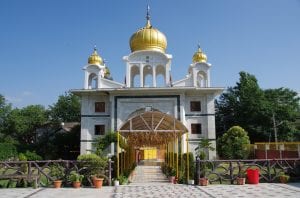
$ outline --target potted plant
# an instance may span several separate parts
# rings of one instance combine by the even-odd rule
[[[52,177],[53,181],[54,188],[60,188],[62,184],[62,178],[65,176],[64,169],[61,165],[57,164],[53,164],[55,165],[50,166],[50,176]]]
[[[76,188],[80,188],[82,180],[84,177],[84,176],[80,174],[75,171],[71,171],[69,176],[69,180],[73,183],[73,187]]]
[[[205,160],[207,157],[206,153],[208,153],[210,151],[214,151],[215,149],[212,145],[211,140],[204,138],[202,139],[201,139],[198,146],[199,152],[200,161],[201,160]],[[201,175],[200,176],[199,181],[199,185],[203,186],[207,186],[209,181],[207,177],[206,178],[206,173],[208,169],[205,161],[200,168],[203,170]]]
[[[79,155],[77,159],[80,163],[79,162],[80,167],[84,168],[84,171],[82,171],[82,175],[83,174],[85,178],[84,183],[93,185],[96,188],[101,188],[103,184],[104,178],[106,178],[105,173],[105,167],[107,167],[108,163],[108,158],[104,156],[103,155],[99,156],[95,154],[81,154],[83,155]]]
[[[279,175],[279,179],[281,183],[287,183],[289,180],[290,178],[291,177],[283,172]]]
[[[207,186],[209,181],[207,177],[206,178],[206,173],[208,169],[206,163],[207,162],[203,162],[202,164],[201,162],[201,166],[200,169],[202,170],[200,174],[199,183],[198,185],[203,186]],[[206,156],[206,155],[204,151],[200,151],[199,156],[201,160],[204,160]]]
[[[118,179],[120,185],[127,185],[128,183],[128,178],[124,175],[120,175]]]
[[[239,175],[238,175],[236,179],[237,185],[244,185],[245,183],[245,179],[246,181],[245,176],[245,172],[241,171]]]
[[[96,175],[92,175],[92,179],[93,185],[95,188],[101,188],[102,187],[104,178],[102,174],[94,174]]]
[[[176,170],[175,169],[170,167],[169,174],[169,178],[170,182],[175,184],[176,182]]]

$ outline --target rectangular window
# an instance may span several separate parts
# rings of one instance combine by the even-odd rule
[[[199,101],[191,101],[190,104],[190,111],[201,111],[201,102]]]
[[[95,112],[105,112],[105,102],[95,102]]]
[[[94,134],[97,135],[104,135],[105,133],[105,125],[95,125],[95,129],[93,130],[95,130]]]
[[[191,133],[194,134],[202,134],[202,129],[201,124],[191,124]]]

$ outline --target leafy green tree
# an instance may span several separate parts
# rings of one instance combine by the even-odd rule
[[[225,133],[224,133],[222,137],[218,139],[217,144],[217,148],[219,156],[226,159],[246,159],[248,156],[250,152],[249,146],[250,142],[249,138],[246,131],[242,128],[238,126],[233,126]]]
[[[199,146],[199,156],[201,160],[203,160],[207,158],[207,153],[210,151],[214,151],[215,149],[212,145],[211,140],[203,138],[202,138],[199,143],[198,148]]]
[[[296,128],[295,122],[300,109],[299,104],[300,97],[299,99],[297,92],[291,90],[286,88],[279,88],[277,89],[269,89],[265,90],[265,96],[267,103],[267,110],[265,111],[266,117],[269,117],[268,124],[270,126],[268,131],[272,134],[272,130],[275,141],[279,140],[284,141],[292,141],[297,134],[298,130]]]
[[[0,143],[0,160],[8,160],[17,156],[17,151],[16,147],[12,144],[8,143]]]
[[[0,94],[0,142],[8,142],[13,143],[14,141],[10,136],[10,134],[8,132],[8,116],[12,110],[11,104],[7,104],[5,98],[5,97]]]
[[[81,106],[79,97],[67,91],[64,95],[60,95],[57,102],[52,106],[49,106],[49,113],[51,121],[58,122],[80,122],[80,106]]]
[[[20,109],[17,108],[12,110],[8,117],[8,131],[11,135],[14,138],[19,142],[19,146],[22,147],[26,147],[35,143],[36,143],[37,131],[37,129],[41,128],[47,121],[47,116],[46,111],[43,106],[39,105],[31,105]]]
[[[241,126],[247,131],[251,141],[253,142],[258,141],[266,141],[275,140],[270,135],[274,133],[275,130],[278,130],[278,136],[280,140],[293,140],[296,136],[295,124],[294,123],[296,114],[299,110],[299,97],[297,97],[297,93],[291,90],[282,88],[263,90],[259,87],[257,80],[254,76],[245,72],[240,72],[240,78],[235,87],[229,87],[226,92],[224,92],[216,102],[216,118],[217,136],[219,137],[232,126],[237,125]]]

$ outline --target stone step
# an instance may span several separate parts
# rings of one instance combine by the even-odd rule
[[[135,185],[145,183],[169,183],[169,181],[166,177],[162,172],[160,166],[139,165],[138,165],[135,170],[135,174],[132,177],[130,181],[131,181],[131,185]]]

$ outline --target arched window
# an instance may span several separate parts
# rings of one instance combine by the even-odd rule
[[[156,66],[156,86],[159,87],[164,87],[166,86],[165,73],[165,67],[161,65],[157,65],[159,66]]]
[[[201,71],[200,70],[197,74],[197,86],[200,87],[207,87],[207,74],[205,72]]]
[[[130,86],[133,87],[140,87],[140,71],[139,67],[135,65],[136,66],[132,66],[131,69],[131,79]]]
[[[91,89],[97,89],[98,87],[97,88],[98,84],[98,78],[96,74],[95,73],[91,73],[89,76],[88,84],[88,88]]]
[[[144,86],[145,87],[153,87],[153,71],[151,66],[150,65],[146,65],[147,66],[144,66],[143,70],[144,84],[143,82]]]

